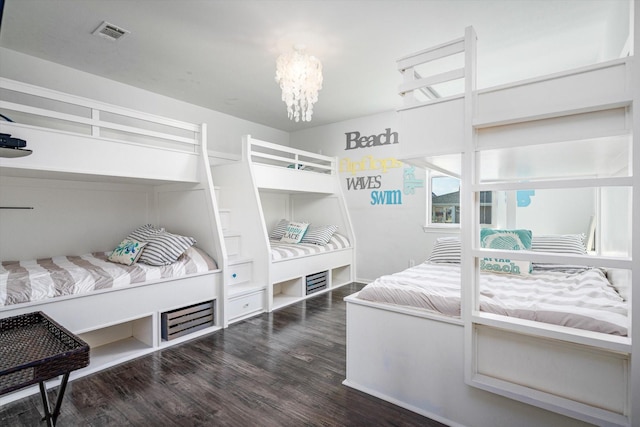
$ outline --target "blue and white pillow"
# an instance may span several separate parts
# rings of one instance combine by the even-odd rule
[[[137,262],[143,251],[143,249],[147,244],[146,242],[142,242],[126,238],[121,242],[117,246],[108,257],[108,260],[114,262],[130,266]]]
[[[495,249],[512,251],[523,250],[530,250],[532,242],[532,234],[531,230],[517,229],[513,230],[493,229],[489,229],[481,228],[480,241],[481,247]],[[524,261],[507,259],[487,258],[480,259],[480,271],[521,275],[528,274],[531,272],[531,261]]]
[[[287,227],[285,232],[280,241],[284,243],[299,243],[302,239],[309,225],[308,223],[298,222],[290,222]]]
[[[486,248],[505,250],[530,250],[532,242],[532,234],[531,230],[519,229],[508,230],[502,229],[490,229],[484,228],[481,229],[480,240],[481,247]]]
[[[309,243],[323,246],[328,244],[333,234],[337,231],[338,227],[334,225],[328,225],[314,226],[310,225],[307,229],[302,238],[301,243]]]
[[[151,235],[146,241],[147,244],[144,250],[138,261],[151,265],[157,266],[168,265],[176,262],[181,255],[188,249],[196,243],[196,239],[192,237],[183,236],[166,232],[162,232]]]

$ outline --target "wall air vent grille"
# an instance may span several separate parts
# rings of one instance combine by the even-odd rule
[[[104,21],[96,29],[92,34],[114,41],[119,40],[131,32],[129,31]]]

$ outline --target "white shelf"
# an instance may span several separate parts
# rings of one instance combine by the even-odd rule
[[[273,300],[273,310],[280,308],[296,303],[305,299],[307,297],[293,296],[281,294],[277,294],[279,295],[274,295]]]

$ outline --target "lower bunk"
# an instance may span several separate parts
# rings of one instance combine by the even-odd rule
[[[615,270],[589,267],[537,265],[529,274],[517,275],[480,272],[479,310],[467,321],[461,317],[461,289],[460,264],[450,263],[426,262],[401,272],[381,277],[369,284],[357,294],[347,297],[347,376],[344,384],[448,424],[481,426],[524,425],[629,425],[630,389],[630,344],[627,337],[629,321],[626,293],[630,282],[628,276]]]
[[[278,239],[270,239],[271,260],[270,269],[270,279],[272,290],[272,310],[292,304],[313,295],[331,290],[352,282],[355,269],[353,264],[355,257],[354,250],[347,238],[339,233],[334,232],[326,241],[311,243],[305,241],[297,243],[285,243]]]
[[[56,257],[31,261],[3,262],[0,271],[0,320],[26,313],[42,312],[90,345],[90,364],[85,368],[72,372],[71,379],[78,378],[174,344],[221,329],[221,303],[222,273],[213,259],[202,250],[191,246],[176,262],[161,266],[153,266],[139,263],[129,266],[108,261],[108,253],[95,253],[72,257]],[[37,386],[0,396],[0,405],[37,392]],[[57,386],[60,379],[47,382],[47,388]]]
[[[470,386],[465,383],[465,361],[464,340],[465,328],[461,320],[428,313],[423,310],[361,300],[355,294],[346,298],[347,308],[347,360],[345,385],[451,426],[493,427],[498,426],[586,426],[583,422]]]

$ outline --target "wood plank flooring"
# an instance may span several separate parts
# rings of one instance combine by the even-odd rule
[[[57,426],[358,426],[443,426],[437,422],[342,385],[345,375],[345,296],[360,289],[361,285],[351,284],[292,306],[237,323],[224,330],[169,348],[69,383]],[[0,407],[0,426],[33,426],[46,425],[41,420],[42,407],[38,394]]]

